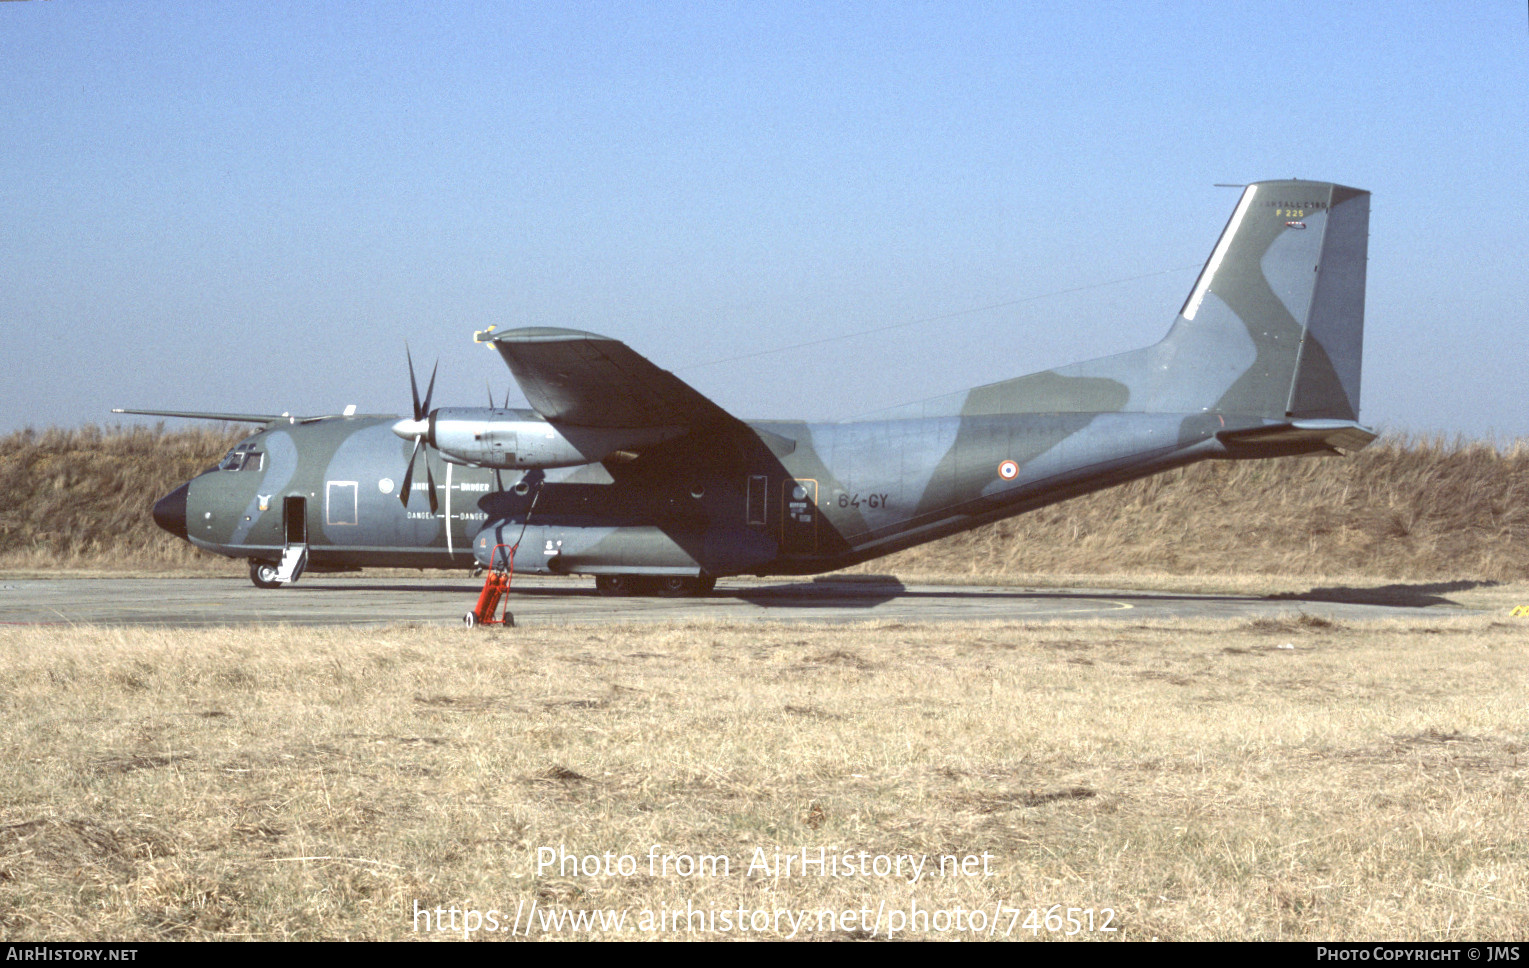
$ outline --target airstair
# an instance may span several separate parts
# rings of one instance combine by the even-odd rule
[[[304,543],[286,545],[273,580],[281,584],[289,584],[297,581],[306,566],[308,558],[308,545]]]

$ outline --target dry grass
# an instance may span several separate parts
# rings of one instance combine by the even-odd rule
[[[0,566],[9,570],[140,570],[235,573],[239,568],[222,557],[205,554],[157,528],[151,515],[154,502],[219,459],[234,443],[251,433],[248,427],[167,431],[162,426],[26,430],[0,437],[0,535]]]
[[[1529,910],[1529,664],[1519,627],[1478,618],[1351,626],[1299,617],[1238,623],[611,627],[472,631],[409,627],[364,631],[275,628],[191,631],[0,628],[0,790],[0,936],[7,939],[414,938],[412,907],[622,909],[635,921],[643,908],[910,908],[1113,908],[1122,938],[1493,939],[1521,937]],[[809,848],[888,854],[990,854],[992,875],[925,879],[744,876],[752,852]],[[563,845],[580,854],[631,854],[645,864],[636,877],[536,872],[537,848]],[[689,879],[648,875],[644,860],[651,844],[670,854],[726,854],[733,876]],[[864,932],[807,928],[810,937],[863,936]]]

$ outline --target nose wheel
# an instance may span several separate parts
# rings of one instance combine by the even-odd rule
[[[250,579],[255,586],[264,589],[273,589],[281,587],[281,583],[277,581],[277,566],[273,563],[256,560],[250,560],[249,565]]]

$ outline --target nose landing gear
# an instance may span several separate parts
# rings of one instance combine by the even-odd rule
[[[256,587],[264,589],[273,589],[281,587],[282,583],[277,580],[278,568],[274,563],[252,559],[249,563],[249,572],[251,581]]]

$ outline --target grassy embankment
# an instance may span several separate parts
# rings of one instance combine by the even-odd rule
[[[1356,576],[1374,579],[1450,581],[1516,581],[1529,578],[1529,445],[1500,451],[1486,444],[1407,439],[1381,442],[1352,457],[1202,464],[1064,503],[871,563],[869,570],[905,575],[1004,576],[1153,574],[1221,579],[1235,575]],[[0,569],[242,572],[241,566],[199,552],[156,529],[149,514],[153,501],[216,460],[247,428],[164,431],[144,428],[14,433],[0,441]]]
[[[232,444],[251,432],[247,427],[228,426],[167,431],[162,428],[88,426],[81,429],[14,432],[0,439],[0,567],[9,571],[52,570],[127,572],[240,572],[238,565],[200,551],[158,529],[151,517],[153,502],[217,461]]]

